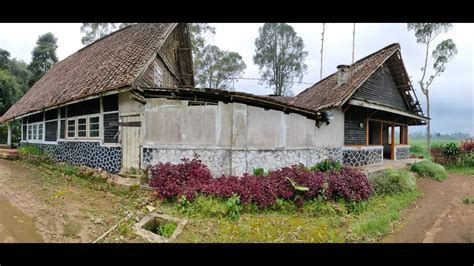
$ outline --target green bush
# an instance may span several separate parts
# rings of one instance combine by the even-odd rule
[[[412,144],[410,147],[410,152],[415,155],[425,155],[426,153],[426,149],[421,146],[416,144]]]
[[[242,208],[242,206],[240,204],[240,198],[239,196],[234,194],[233,196],[229,198],[226,202],[227,210],[227,218],[229,218],[231,220],[238,220],[240,216],[240,211]]]
[[[24,155],[30,155],[39,156],[43,155],[43,152],[38,147],[31,145],[25,145],[18,148],[18,150],[19,154]]]
[[[263,168],[257,168],[253,169],[253,175],[256,176],[261,176],[265,175],[265,172]]]
[[[445,145],[442,148],[443,155],[450,157],[453,157],[459,154],[460,152],[459,147],[455,144],[457,143],[449,143]]]
[[[407,171],[403,169],[389,169],[379,174],[377,174],[370,178],[375,194],[390,194],[397,193],[414,190],[416,187],[416,181],[413,175]]]
[[[447,178],[447,174],[445,169],[442,165],[428,161],[424,161],[422,162],[416,163],[411,166],[410,170],[416,173],[421,177],[428,177],[433,178],[439,181],[443,180],[443,179]]]
[[[462,153],[459,160],[459,164],[464,167],[474,167],[474,152],[470,152],[468,153]]]
[[[341,163],[339,161],[335,161],[326,159],[326,160],[323,161],[311,167],[310,171],[320,171],[325,172],[337,170],[340,170],[342,167]]]

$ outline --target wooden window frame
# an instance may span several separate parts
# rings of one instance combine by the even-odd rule
[[[102,128],[100,124],[102,120],[100,112],[99,114],[95,114],[75,117],[69,118],[66,119],[65,134],[65,138],[68,140],[100,140],[101,138],[101,133],[100,133]],[[99,126],[98,130],[99,132],[98,136],[91,137],[90,122],[91,117],[92,118],[98,118],[98,122]],[[85,128],[86,135],[84,136],[79,136],[79,131],[83,131],[84,130],[79,130],[79,120],[81,119],[85,119],[85,123],[86,129]],[[74,137],[70,137],[69,134],[70,133],[69,126],[69,121],[75,121],[74,124],[75,128],[74,129]],[[96,124],[98,123],[94,123],[92,124]],[[83,125],[83,123],[80,124]]]

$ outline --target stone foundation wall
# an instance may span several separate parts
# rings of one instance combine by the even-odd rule
[[[346,146],[342,148],[343,158],[343,163],[346,165],[355,166],[359,166],[371,164],[379,163],[383,161],[383,146],[372,146],[352,147]]]
[[[311,166],[326,159],[332,159],[342,162],[342,148],[305,149],[281,150],[241,150],[219,149],[187,149],[165,148],[143,148],[143,165],[146,167],[162,162],[180,163],[182,158],[192,158],[195,154],[199,155],[199,159],[209,167],[211,171],[215,176],[226,175],[241,175],[244,173],[252,173],[254,168],[274,169],[301,163],[307,166]]]
[[[61,161],[72,163],[78,165],[86,165],[95,168],[101,168],[112,173],[116,173],[120,171],[122,154],[121,147],[113,147],[101,146],[99,142],[70,142],[68,141],[62,142],[61,141],[56,144],[23,143],[19,145],[34,145],[57,161],[63,162]]]
[[[396,160],[409,159],[410,157],[410,145],[397,145],[399,146],[395,146],[395,158]]]

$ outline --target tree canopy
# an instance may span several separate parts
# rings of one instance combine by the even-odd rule
[[[116,30],[127,26],[132,24],[134,23],[84,23],[81,27],[81,33],[82,33],[86,34],[82,37],[81,41],[83,45],[87,45],[115,31]]]
[[[304,44],[302,38],[298,36],[292,27],[285,23],[265,23],[263,27],[259,28],[259,35],[255,41],[255,54],[253,58],[254,63],[259,66],[260,74],[263,80],[261,83],[273,88],[276,95],[289,95],[295,78],[301,81],[303,76],[307,69],[307,65],[303,62],[308,54],[304,49]]]
[[[45,33],[47,34],[40,35],[32,52],[32,60],[28,68],[32,72],[32,76],[28,82],[29,88],[44,75],[52,66],[52,65],[58,61],[56,54],[57,44],[57,38],[51,33]]]
[[[195,59],[196,75],[197,84],[203,87],[228,89],[234,78],[241,77],[246,67],[246,66],[242,58],[238,53],[221,50],[216,45],[206,45],[203,50],[199,52],[200,58],[196,60]]]
[[[13,104],[22,94],[20,85],[16,82],[15,78],[10,74],[8,70],[4,69],[0,69],[0,115],[7,111]]]

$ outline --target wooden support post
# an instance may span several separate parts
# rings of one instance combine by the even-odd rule
[[[366,145],[369,145],[369,121],[370,120],[366,119]]]
[[[394,126],[396,125],[392,124],[391,131],[391,160],[394,160],[395,158],[395,131]]]
[[[380,124],[380,145],[383,145],[383,122],[380,122],[381,126]]]
[[[8,146],[11,146],[12,144],[12,134],[11,125],[9,121],[7,124],[8,128],[7,143]]]

